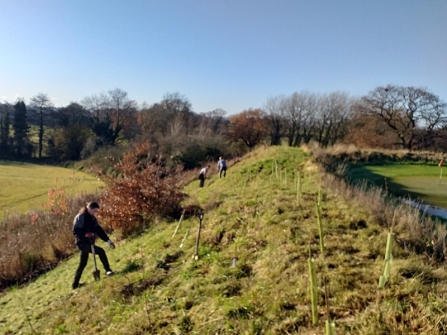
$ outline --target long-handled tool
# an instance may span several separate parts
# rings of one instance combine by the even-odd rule
[[[94,266],[95,270],[93,271],[93,275],[95,280],[98,281],[100,280],[100,272],[97,268],[96,261],[95,249],[94,244],[94,238],[91,242],[91,249],[93,256]]]

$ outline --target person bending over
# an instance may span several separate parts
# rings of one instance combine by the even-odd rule
[[[80,252],[80,261],[72,284],[72,288],[75,289],[80,286],[79,282],[83,271],[87,264],[89,255],[92,251],[91,247],[93,243],[95,250],[95,254],[97,254],[102,263],[107,275],[112,275],[114,274],[110,267],[105,251],[100,247],[94,245],[95,240],[97,236],[109,244],[110,248],[115,248],[114,243],[109,238],[97,221],[95,215],[99,210],[99,206],[97,202],[89,202],[85,207],[81,208],[79,212],[74,219],[73,226],[73,233],[76,239],[76,245]]]
[[[199,187],[203,187],[204,185],[204,183],[206,175],[207,172],[210,167],[209,164],[208,166],[202,169],[201,170],[199,174],[199,178],[200,182]]]

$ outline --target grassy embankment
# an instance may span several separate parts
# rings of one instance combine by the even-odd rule
[[[103,186],[103,183],[93,176],[82,172],[59,167],[6,161],[0,161],[0,222],[4,217],[6,213],[25,213],[30,210],[38,209],[42,209],[43,204],[47,202],[48,198],[48,190],[51,188],[56,189],[63,188],[68,196],[74,196],[82,192],[94,192]]]
[[[111,262],[118,275],[94,283],[91,260],[83,276],[87,285],[73,292],[70,285],[77,263],[77,257],[68,260],[25,287],[11,290],[0,295],[0,332],[7,334],[307,334],[322,334],[327,312],[323,281],[327,282],[329,312],[336,325],[336,334],[439,334],[447,331],[446,307],[444,303],[447,281],[444,267],[435,263],[428,265],[426,258],[414,254],[395,244],[390,278],[384,290],[377,290],[379,278],[383,271],[386,239],[390,222],[379,224],[368,209],[372,199],[356,195],[356,202],[345,199],[335,183],[322,185],[322,215],[325,234],[325,253],[320,254],[315,203],[322,178],[316,167],[308,161],[310,156],[297,148],[271,148],[255,151],[229,169],[226,179],[212,178],[206,181],[205,188],[199,189],[197,180],[184,189],[190,195],[187,204],[200,204],[205,209],[198,260],[193,259],[198,221],[197,216],[185,218],[175,236],[176,223],[160,222],[141,236],[120,242],[115,250],[107,250]],[[311,323],[308,265],[309,253],[315,258],[320,322],[316,328]],[[297,197],[296,173],[300,169],[302,178],[301,197]],[[405,222],[417,213],[409,212]],[[279,167],[278,173],[274,168],[276,159]],[[399,223],[394,231],[399,236]]]

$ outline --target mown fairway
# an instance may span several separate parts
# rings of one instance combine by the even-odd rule
[[[441,170],[437,165],[419,164],[390,164],[384,165],[376,165],[356,167],[350,169],[349,174],[350,179],[358,181],[365,179],[379,186],[387,187],[390,192],[398,196],[410,196],[413,198],[419,199],[427,203],[442,207],[447,208],[447,168],[443,168],[444,176],[440,180],[440,174]]]
[[[379,278],[382,274],[388,229],[378,223],[368,210],[369,198],[364,203],[352,204],[337,193],[336,187],[323,186],[321,206],[325,237],[325,253],[320,253],[316,212],[316,201],[321,179],[318,169],[309,161],[310,155],[298,149],[273,147],[255,151],[229,168],[226,178],[218,179],[212,172],[201,189],[196,179],[184,189],[190,195],[185,204],[197,204],[205,209],[197,260],[193,259],[199,219],[195,212],[187,214],[174,237],[177,222],[160,221],[145,233],[130,239],[117,242],[117,249],[111,250],[100,240],[97,245],[106,247],[112,267],[117,273],[114,277],[102,278],[98,283],[93,280],[91,257],[82,278],[86,285],[74,291],[70,287],[78,261],[77,256],[67,260],[25,287],[11,289],[0,294],[0,334],[220,334],[323,334],[326,315],[325,282],[328,286],[328,303],[330,316],[336,323],[336,334],[446,334],[447,312],[444,294],[447,290],[447,274],[443,263],[428,263],[426,258],[403,249],[397,242],[393,249],[393,262],[389,281],[383,290],[377,290]],[[315,259],[318,289],[318,308],[320,320],[317,326],[312,326],[310,306],[308,260],[309,254]],[[301,197],[297,197],[297,171],[301,176]]]
[[[0,220],[8,213],[25,213],[30,210],[37,209],[42,209],[43,204],[48,201],[48,192],[49,188],[56,189],[64,188],[65,194],[74,196],[81,192],[92,192],[103,186],[103,183],[93,176],[85,173],[65,168],[16,162],[0,161]]]

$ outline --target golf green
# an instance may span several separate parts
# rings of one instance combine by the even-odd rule
[[[441,175],[441,170],[437,165],[411,164],[386,164],[388,165],[355,166],[350,169],[347,174],[350,179],[354,181],[359,181],[364,179],[378,186],[385,187],[393,194],[400,197],[410,197],[416,200],[420,200],[426,203],[437,206],[447,208],[447,169],[445,172],[445,177]]]

